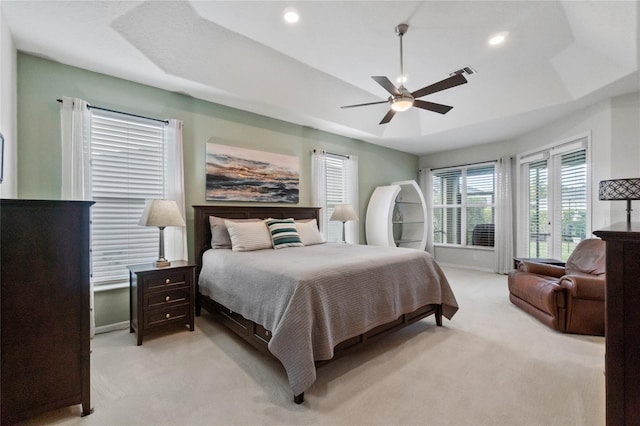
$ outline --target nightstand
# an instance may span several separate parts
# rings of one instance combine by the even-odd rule
[[[156,267],[151,263],[127,266],[130,272],[130,333],[136,332],[137,340],[137,345],[141,345],[144,335],[159,329],[172,326],[189,326],[190,331],[194,331],[195,297],[195,265],[184,261],[173,261],[170,266],[161,268]]]

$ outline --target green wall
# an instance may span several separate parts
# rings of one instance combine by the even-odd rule
[[[30,199],[60,199],[61,171],[59,105],[55,100],[64,96],[81,98],[97,106],[163,119],[174,118],[184,121],[183,136],[187,226],[188,233],[189,257],[193,261],[193,205],[205,204],[205,143],[213,142],[300,157],[300,206],[311,205],[310,184],[310,157],[312,148],[321,148],[334,153],[357,155],[359,160],[360,222],[360,240],[365,241],[364,224],[367,202],[375,187],[397,180],[417,179],[418,157],[405,153],[247,112],[160,89],[61,64],[19,52],[18,57],[18,197]],[[96,293],[96,325],[100,326],[129,320],[128,289]]]

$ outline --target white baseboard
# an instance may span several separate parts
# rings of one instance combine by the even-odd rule
[[[467,265],[443,262],[438,261],[438,264],[441,266],[456,268],[462,269],[473,270],[484,272],[494,273],[494,270],[490,268],[486,268]]]
[[[117,330],[129,329],[129,321],[124,321],[122,322],[110,324],[103,326],[96,327],[95,332],[97,334],[105,333]]]

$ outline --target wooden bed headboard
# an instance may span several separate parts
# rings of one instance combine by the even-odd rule
[[[263,206],[238,206],[194,205],[194,255],[197,266],[196,277],[198,276],[202,265],[202,254],[211,247],[211,232],[209,220],[209,216],[215,216],[230,219],[238,219],[257,218],[261,219],[272,218],[316,219],[319,224],[320,207],[273,206],[269,207]]]

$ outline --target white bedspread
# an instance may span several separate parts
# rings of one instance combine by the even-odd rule
[[[199,280],[200,291],[228,308],[261,325],[273,333],[268,348],[282,363],[287,372],[290,385],[295,395],[304,392],[316,379],[315,361],[331,359],[336,344],[393,320],[426,304],[442,304],[443,315],[450,320],[458,308],[457,301],[441,269],[427,252],[411,249],[345,244],[321,244],[312,246],[242,252],[221,249],[209,250],[203,255],[203,265]]]

